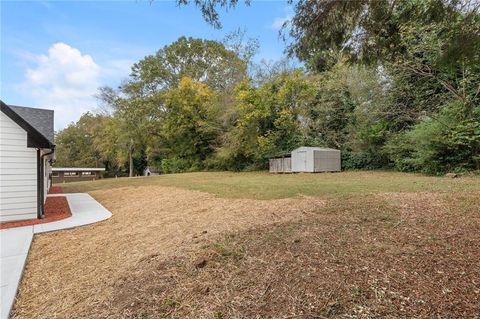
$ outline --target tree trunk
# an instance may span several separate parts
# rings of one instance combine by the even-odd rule
[[[129,177],[133,177],[133,147],[134,146],[130,145],[128,153],[129,157]]]
[[[130,150],[129,155],[129,177],[133,177],[133,160],[132,153]]]

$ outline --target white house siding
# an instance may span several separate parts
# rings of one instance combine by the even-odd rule
[[[29,219],[37,218],[37,153],[35,148],[27,148],[27,132],[2,112],[0,112],[0,222]]]

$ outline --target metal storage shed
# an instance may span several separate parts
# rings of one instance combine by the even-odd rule
[[[292,151],[291,158],[292,172],[333,172],[341,170],[341,154],[340,150],[328,148],[312,147],[300,147]]]

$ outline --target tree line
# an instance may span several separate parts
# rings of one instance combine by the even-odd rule
[[[286,49],[290,56],[298,58],[304,64],[301,68],[292,66],[287,59],[281,61],[254,63],[253,59],[258,49],[258,41],[245,38],[245,32],[236,31],[221,41],[183,37],[134,64],[130,76],[117,88],[101,87],[98,96],[104,111],[86,114],[57,134],[57,166],[105,166],[109,175],[139,175],[148,164],[166,173],[205,170],[254,170],[266,168],[270,157],[284,155],[301,145],[330,147],[342,150],[342,166],[346,169],[374,169],[383,168],[439,174],[451,171],[480,170],[480,18],[477,2],[451,0],[361,1],[306,0],[297,2],[293,19],[285,24],[283,32],[291,40]],[[217,27],[221,26],[215,4],[235,6],[236,2],[216,1],[196,2],[207,20]]]

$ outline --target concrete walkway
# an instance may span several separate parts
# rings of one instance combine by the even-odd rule
[[[112,214],[93,198],[89,195],[85,193],[75,193],[73,194],[56,194],[47,196],[66,196],[68,202],[72,213],[71,217],[62,220],[49,223],[6,229],[0,231],[0,267],[1,271],[0,276],[0,319],[7,319],[15,300],[16,295],[28,254],[29,249],[34,235],[35,234],[77,227],[94,223],[110,218]]]

